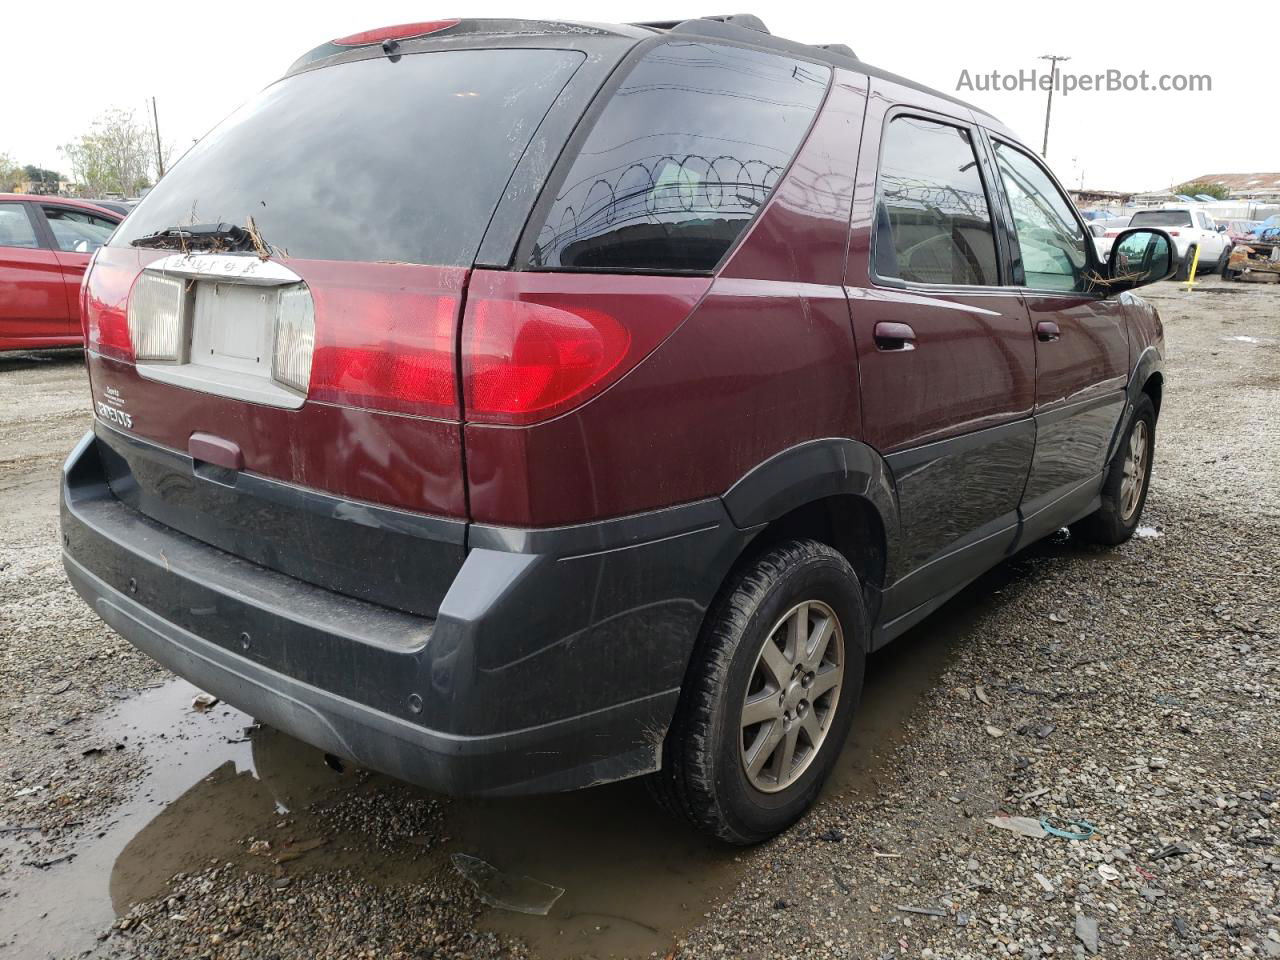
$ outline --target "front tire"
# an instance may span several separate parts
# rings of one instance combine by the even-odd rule
[[[1189,279],[1191,266],[1195,258],[1197,247],[1193,245],[1187,248],[1189,249],[1179,265],[1174,279],[1177,281],[1185,281]]]
[[[1102,490],[1101,505],[1097,511],[1070,527],[1073,535],[1087,542],[1112,546],[1121,544],[1131,538],[1139,523],[1149,488],[1155,441],[1155,407],[1150,397],[1144,393],[1136,404],[1129,426],[1109,466]]]
[[[674,721],[663,744],[663,769],[650,778],[650,788],[661,805],[700,829],[730,843],[744,845],[762,841],[789,827],[812,806],[840,751],[861,691],[869,629],[858,578],[843,554],[814,540],[792,540],[777,544],[733,573],[707,617]]]

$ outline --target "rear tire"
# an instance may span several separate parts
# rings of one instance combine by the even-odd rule
[[[1073,536],[1086,542],[1112,546],[1121,544],[1131,538],[1139,523],[1149,488],[1155,443],[1155,408],[1150,396],[1143,394],[1135,407],[1129,426],[1108,468],[1101,495],[1101,506],[1094,513],[1070,526]]]
[[[1219,271],[1221,276],[1224,280],[1235,280],[1238,276],[1240,272],[1229,269],[1229,259],[1233,246],[1228,246],[1224,251],[1220,259],[1220,267]]]
[[[735,570],[707,616],[672,725],[664,741],[662,769],[648,779],[650,790],[663,808],[726,842],[743,845],[762,841],[789,827],[812,806],[840,751],[861,691],[869,629],[858,578],[843,554],[813,539],[782,542]]]

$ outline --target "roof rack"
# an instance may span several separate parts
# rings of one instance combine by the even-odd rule
[[[673,32],[695,32],[698,25],[709,21],[747,29],[773,37],[771,32],[760,18],[752,14],[733,14],[706,16],[692,19],[640,22],[631,25],[657,30]],[[858,60],[857,56],[847,44],[835,43],[831,44],[815,44],[805,45]]]
[[[770,31],[760,18],[751,14],[731,14],[729,15],[713,15],[700,17],[694,19],[719,22],[747,28],[768,35],[772,35]],[[668,21],[640,22],[632,25],[655,29],[666,30],[671,30],[691,20],[673,20]]]
[[[831,44],[816,44],[818,48],[847,56],[853,59],[858,59],[854,51],[847,44],[841,43],[833,43]]]

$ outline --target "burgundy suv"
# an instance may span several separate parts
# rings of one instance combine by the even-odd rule
[[[343,758],[452,794],[507,794],[572,789],[645,774],[669,808],[732,843],[756,842],[789,825],[811,804],[839,750],[860,694],[865,659],[1000,560],[1067,523],[1085,540],[1114,544],[1131,536],[1144,506],[1163,382],[1159,317],[1127,289],[1171,275],[1171,242],[1162,230],[1129,230],[1101,264],[1080,217],[1043,163],[987,113],[863,63],[845,47],[813,47],[772,37],[753,16],[615,27],[543,21],[453,20],[375,30],[320,46],[193,148],[141,203],[97,256],[83,290],[96,424],[67,460],[62,495],[64,559],[71,582],[107,623],[165,666],[270,724]]]

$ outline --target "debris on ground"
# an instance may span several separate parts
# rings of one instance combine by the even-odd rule
[[[1097,954],[1099,950],[1099,925],[1097,920],[1077,913],[1074,926],[1074,933],[1089,954]]]
[[[207,711],[219,703],[219,698],[207,693],[202,692],[196,695],[192,700],[191,707],[199,712],[203,712]]]
[[[1043,839],[1047,834],[1039,819],[1022,816],[996,816],[985,819],[987,823],[1000,829],[1010,831],[1034,839]]]
[[[491,906],[522,913],[544,916],[549,913],[553,905],[566,892],[563,888],[528,877],[505,873],[484,860],[462,853],[453,853],[450,859],[458,873],[471,883],[480,899]]]

